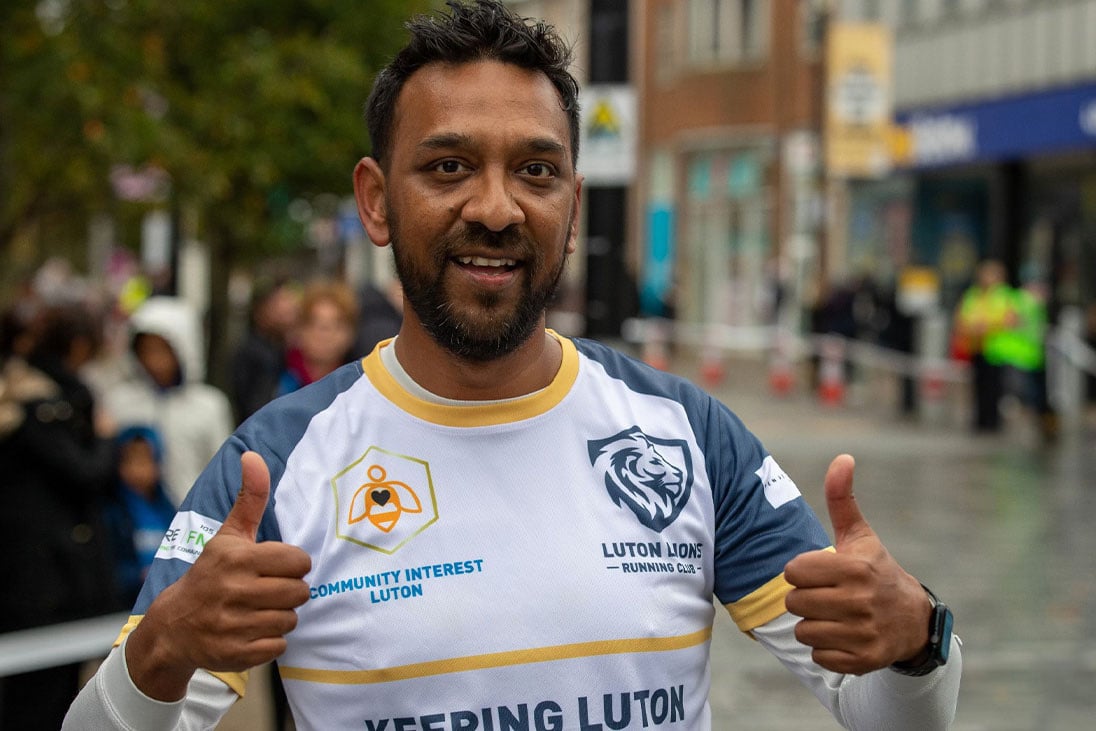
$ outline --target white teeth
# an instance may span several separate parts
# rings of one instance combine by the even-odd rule
[[[517,262],[512,259],[496,259],[477,256],[463,256],[457,258],[461,264],[488,267],[493,267],[514,266]]]

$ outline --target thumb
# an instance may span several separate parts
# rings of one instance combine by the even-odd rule
[[[269,471],[261,456],[254,452],[246,452],[241,457],[241,487],[234,505],[222,525],[220,532],[255,541],[260,523],[268,501],[270,486],[270,478]]]
[[[828,513],[834,532],[835,546],[839,551],[843,544],[871,531],[870,527],[860,511],[853,493],[853,475],[855,464],[853,457],[847,454],[838,455],[831,463],[825,476],[824,487]]]

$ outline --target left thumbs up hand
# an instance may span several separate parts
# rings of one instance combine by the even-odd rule
[[[894,560],[860,512],[852,491],[854,460],[850,455],[839,455],[830,464],[824,482],[827,508],[834,533],[835,551],[813,551],[799,555],[785,566],[785,578],[794,587],[786,599],[786,610],[802,618],[794,630],[799,641],[813,648],[812,658],[821,666],[839,673],[863,674],[917,656],[927,643],[931,605],[921,585]]]

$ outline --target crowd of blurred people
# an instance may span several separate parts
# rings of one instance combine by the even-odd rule
[[[1046,342],[1049,327],[1046,284],[1030,277],[1019,286],[1009,285],[1005,266],[998,260],[986,260],[978,264],[970,286],[962,292],[951,319],[948,358],[970,364],[972,430],[981,433],[996,433],[1003,427],[1002,404],[1005,398],[1012,395],[1034,418],[1045,441],[1054,441],[1059,423],[1048,394]],[[865,342],[905,354],[913,354],[916,349],[917,331],[916,316],[902,310],[895,290],[880,287],[869,274],[825,288],[811,312],[811,332]],[[902,377],[901,410],[911,414],[916,408],[918,380],[907,374]],[[844,364],[846,382],[855,378],[855,364],[848,358]],[[814,355],[814,368],[817,376],[819,355]]]
[[[254,285],[246,334],[236,344],[225,391],[207,382],[205,331],[200,314],[186,300],[127,282],[112,292],[75,275],[64,262],[50,261],[24,282],[0,312],[0,468],[6,476],[0,491],[0,583],[6,588],[0,601],[0,634],[125,610],[133,606],[146,572],[192,482],[237,425],[270,400],[320,378],[399,331],[400,309],[396,296],[367,286],[357,292],[341,281],[258,280]],[[80,663],[0,678],[0,728],[56,728],[78,688]]]

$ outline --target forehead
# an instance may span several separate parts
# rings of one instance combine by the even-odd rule
[[[481,60],[457,64],[431,63],[419,69],[408,78],[397,100],[393,126],[393,153],[419,146],[427,139],[445,136],[457,136],[475,143],[490,143],[502,141],[527,142],[534,139],[550,140],[562,146],[570,156],[569,122],[557,91],[544,73],[493,60]]]
[[[144,456],[153,454],[153,448],[150,442],[144,437],[136,437],[121,445],[121,451],[127,456]]]
[[[342,304],[333,297],[325,296],[314,300],[307,309],[305,314],[308,319],[319,319],[326,318],[331,319],[342,318],[347,314]]]

